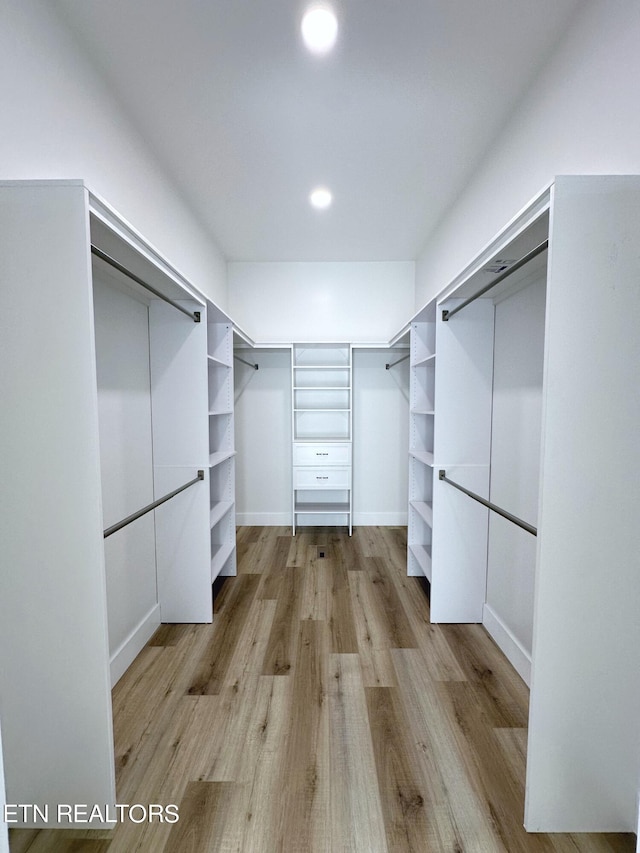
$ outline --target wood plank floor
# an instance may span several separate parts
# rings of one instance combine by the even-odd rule
[[[129,804],[178,804],[178,823],[124,821],[109,832],[11,830],[11,853],[78,853],[207,853],[217,851],[251,853],[296,853],[304,851],[371,853],[570,851],[633,853],[635,835],[529,835],[522,830],[528,690],[480,626],[430,625],[427,592],[417,579],[407,578],[405,528],[357,528],[351,538],[340,529],[311,529],[291,537],[289,528],[242,528],[238,530],[238,577],[226,580],[216,598],[213,625],[162,626],[113,691],[118,802]]]

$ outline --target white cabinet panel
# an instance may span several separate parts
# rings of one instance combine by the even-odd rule
[[[0,248],[3,309],[0,313],[0,398],[4,407],[0,487],[2,510],[0,554],[7,571],[0,572],[0,707],[7,792],[13,802],[47,804],[68,803],[114,803],[115,789],[98,430],[98,421],[87,193],[81,183],[2,186],[0,190]]]
[[[534,831],[635,831],[640,757],[638,710],[640,706],[640,620],[639,616],[640,492],[638,488],[640,403],[638,380],[640,368],[640,178],[634,177],[559,178],[554,186],[547,303],[538,554],[527,777],[526,827]]]

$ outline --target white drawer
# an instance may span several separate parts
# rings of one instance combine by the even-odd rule
[[[293,449],[293,462],[294,466],[303,465],[310,465],[331,466],[336,465],[343,466],[347,466],[351,465],[351,443],[345,443],[307,444],[295,443]]]
[[[294,488],[299,489],[350,489],[350,468],[324,468],[316,467],[314,468],[294,468]]]

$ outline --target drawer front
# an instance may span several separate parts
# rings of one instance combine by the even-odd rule
[[[351,445],[347,443],[330,444],[294,444],[293,455],[293,465],[347,466],[351,465]]]
[[[350,468],[324,468],[316,467],[314,468],[294,468],[294,488],[299,489],[350,489]]]

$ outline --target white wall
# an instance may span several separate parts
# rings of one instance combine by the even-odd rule
[[[258,372],[235,360],[234,367],[236,410],[236,518],[239,525],[290,525],[292,464],[291,435],[291,350],[241,350],[237,353],[245,359],[259,364]],[[387,372],[384,365],[398,357],[398,351],[359,349],[354,351],[353,368],[353,494],[354,524],[406,524],[407,502],[408,401],[408,361]]]
[[[92,191],[100,195],[152,243],[189,280],[224,309],[227,300],[225,263],[212,239],[187,207],[135,130],[115,102],[92,66],[47,4],[38,0],[4,0],[0,10],[0,100],[2,104],[2,132],[0,136],[0,179],[83,178]]]
[[[291,350],[241,350],[237,353],[246,360],[259,365],[258,371],[236,360],[234,364],[235,406],[236,488],[236,520],[239,525],[291,525]]]
[[[409,359],[387,371],[385,364],[397,360],[404,352],[356,349],[353,356],[353,521],[355,525],[407,525],[409,410]]]
[[[229,264],[229,311],[234,320],[256,340],[285,342],[306,341],[387,342],[413,315],[415,270],[413,262],[378,262],[256,263],[234,262]]]
[[[579,14],[567,36],[496,141],[474,180],[465,187],[450,213],[430,237],[417,263],[416,307],[421,306],[451,280],[523,206],[558,174],[640,173],[640,112],[636,109],[640,68],[640,5],[634,0],[589,0]]]
[[[109,285],[108,278],[101,270],[101,279],[95,277],[99,269],[94,266],[94,305],[103,515],[105,528],[121,520],[154,500],[149,353],[148,306]],[[108,613],[109,651],[112,658],[157,606],[154,516],[150,513],[105,540],[105,563]]]
[[[490,500],[537,527],[542,400],[546,279],[538,276],[525,287],[495,305],[494,355]],[[487,568],[487,588],[484,621],[491,633],[525,680],[529,684],[532,645],[536,551],[536,538],[494,513],[490,513]]]
[[[388,342],[406,323],[413,312],[415,268],[413,262],[257,263],[234,262],[229,264],[229,311],[239,325],[257,341],[289,343],[300,341]],[[235,362],[236,406],[236,507],[238,524],[291,524],[291,401],[290,352],[254,351],[247,358],[261,363],[257,372]],[[406,523],[408,422],[407,377],[402,368],[387,372],[384,366],[392,354],[371,351],[355,353],[353,381],[353,507],[355,524],[387,524]]]

